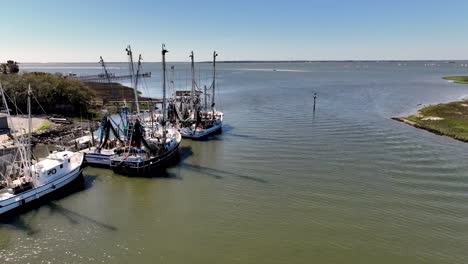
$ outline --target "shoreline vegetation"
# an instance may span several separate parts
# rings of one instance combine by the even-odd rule
[[[421,109],[414,115],[411,115],[407,117],[396,117],[391,119],[399,121],[417,128],[423,129],[438,135],[447,136],[460,141],[468,142],[468,100],[459,101],[428,106]],[[443,79],[451,81],[461,84],[468,84],[468,76],[450,76],[448,77],[443,77]]]
[[[53,74],[41,72],[32,72],[30,73],[8,74],[0,74],[0,81],[8,97],[7,101],[12,101],[18,107],[11,107],[10,111],[12,115],[21,115],[27,113],[27,88],[30,83],[34,97],[31,110],[33,115],[40,115],[59,116],[92,120],[102,119],[103,110],[115,114],[117,109],[116,105],[131,107],[134,96],[134,92],[132,88],[116,83],[83,82],[79,80],[73,79],[61,74]],[[161,100],[139,96],[141,109],[146,110]]]
[[[443,77],[444,81],[445,80],[451,81],[458,84],[468,84],[468,76],[446,76],[448,77]]]

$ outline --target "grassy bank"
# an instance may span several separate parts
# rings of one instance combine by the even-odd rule
[[[395,118],[398,120],[419,128],[421,128],[437,134],[451,137],[468,143],[468,101],[459,101],[444,104],[432,105],[419,110],[417,114],[402,118]]]
[[[444,77],[442,78],[446,80],[453,81],[454,83],[463,84],[468,84],[468,76],[446,76],[448,77]]]
[[[47,130],[51,128],[52,127],[52,123],[50,121],[46,120],[44,120],[41,124],[39,128],[38,128],[33,132],[42,132]]]

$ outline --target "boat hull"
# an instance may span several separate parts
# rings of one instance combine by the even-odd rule
[[[10,198],[0,201],[0,217],[5,215],[11,212],[11,211],[25,207],[35,201],[36,201],[45,196],[59,191],[63,189],[72,182],[82,175],[82,167],[78,166],[77,168],[63,176],[51,182],[46,184],[29,190],[16,195]]]
[[[102,166],[106,167],[110,166],[111,160],[110,162],[110,157],[114,155],[112,154],[108,154],[90,153],[85,153],[85,160],[87,164],[88,165],[93,166],[97,166],[102,167]]]
[[[110,165],[110,161],[111,157],[115,155],[115,149],[103,149],[99,152],[98,153],[96,146],[91,148],[86,149],[79,151],[84,154],[85,158],[85,161],[87,165],[97,167],[109,167]]]
[[[152,172],[153,173],[157,172],[157,169],[161,169],[168,165],[178,156],[178,152],[180,143],[178,143],[172,150],[164,154],[164,155],[143,161],[137,162],[129,161],[125,161],[111,160],[110,166],[114,173],[131,176],[153,176]]]
[[[199,131],[197,131],[194,133],[190,130],[186,130],[182,129],[180,132],[183,138],[187,138],[196,140],[205,138],[209,136],[217,133],[221,131],[222,129],[222,123],[220,123],[210,128]]]

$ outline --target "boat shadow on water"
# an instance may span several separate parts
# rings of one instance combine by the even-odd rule
[[[90,222],[111,231],[117,231],[116,227],[103,223],[81,214],[66,208],[57,203],[57,201],[71,195],[90,189],[97,177],[95,176],[81,176],[62,189],[47,195],[31,203],[24,207],[16,209],[4,215],[0,215],[0,225],[4,225],[15,229],[23,231],[28,235],[32,236],[41,231],[31,226],[25,219],[35,219],[39,211],[40,210],[49,209],[49,215],[57,215],[63,217],[72,224],[78,224],[82,222]],[[26,213],[30,214],[26,217],[25,217]]]
[[[239,174],[223,170],[210,168],[202,166],[184,163],[180,165],[180,166],[185,169],[192,170],[190,171],[198,172],[205,175],[210,176],[216,179],[222,179],[226,177],[236,177],[245,180],[254,181],[260,183],[267,183],[269,182],[265,180],[257,177]]]
[[[221,136],[216,137],[216,140],[224,140],[228,137],[233,137],[250,140],[260,141],[277,142],[282,141],[278,139],[261,137],[254,135],[241,134],[233,132],[235,129],[235,127],[228,125],[224,125],[223,128],[223,135]]]

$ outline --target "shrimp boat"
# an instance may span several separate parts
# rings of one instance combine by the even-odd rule
[[[135,116],[129,116],[127,137],[128,139],[128,145],[118,150],[116,154],[110,158],[112,170],[117,173],[125,175],[148,175],[153,169],[162,168],[168,164],[178,153],[178,149],[182,138],[177,129],[166,125],[166,69],[165,54],[168,52],[163,44],[162,50],[163,72],[162,84],[163,88],[162,116],[161,124],[152,128],[145,127],[145,123],[139,115],[139,108],[136,87],[134,87],[135,93],[134,93],[137,111]],[[131,64],[133,64],[132,53],[128,46],[127,51],[130,58]]]
[[[204,104],[202,107],[200,95],[202,94],[195,80],[194,56],[192,51],[191,55],[192,85],[192,89],[190,92],[189,106],[183,106],[183,100],[178,100],[182,102],[178,105],[180,109],[187,109],[183,114],[177,112],[179,123],[179,131],[184,138],[197,139],[201,139],[221,131],[224,116],[223,112],[215,110],[215,97],[216,75],[216,57],[219,55],[215,52],[213,52],[213,80],[210,88],[204,87],[204,98],[203,102]],[[207,90],[211,90],[211,107],[208,107],[208,95]]]
[[[116,154],[116,150],[125,143],[120,137],[120,133],[118,133],[113,125],[110,117],[105,116],[102,121],[100,127],[100,140],[97,146],[93,146],[79,151],[84,154],[86,163],[92,166],[103,166],[107,167],[110,166],[110,157]],[[110,139],[110,131],[113,135],[114,138]]]
[[[31,159],[31,130],[30,103],[31,89],[29,86],[28,93],[29,133],[28,139],[22,136],[14,137],[14,143],[16,149],[14,154],[10,154],[0,157],[1,161],[0,171],[0,216],[12,211],[13,209],[25,207],[33,202],[50,193],[57,192],[82,175],[82,166],[84,158],[84,154],[67,151],[56,151],[48,155],[46,158],[36,162]],[[7,104],[3,90],[0,84],[0,90],[2,97],[3,104],[7,107]],[[12,125],[11,117],[8,111],[6,111],[9,120]]]
[[[100,140],[98,145],[94,145],[94,135],[89,136],[89,139],[92,143],[90,147],[83,148],[79,151],[85,154],[85,162],[91,166],[97,166],[110,167],[110,157],[116,154],[116,151],[119,147],[119,143],[123,144],[124,143],[120,136],[119,126],[116,125],[112,118],[106,115],[102,119],[99,131]],[[100,58],[100,62],[104,71],[104,75],[105,75],[107,79],[109,84],[112,84],[110,78],[111,74],[107,70],[106,64],[101,56]],[[126,114],[125,108],[122,114],[121,110],[116,102],[117,110],[119,113],[122,126],[124,118],[121,116]],[[112,131],[113,137],[111,140],[109,137]]]

